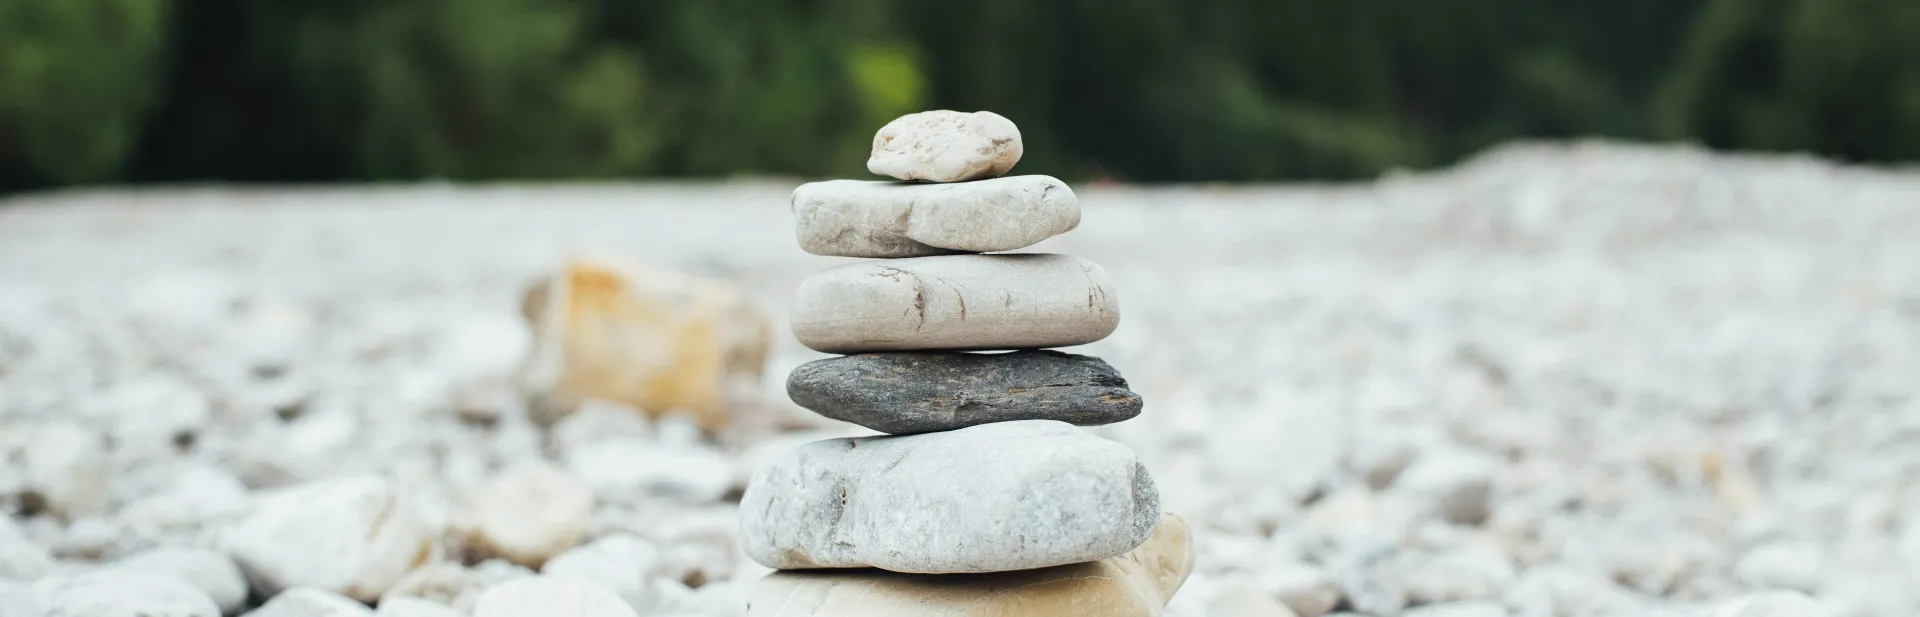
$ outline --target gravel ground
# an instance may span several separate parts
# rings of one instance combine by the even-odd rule
[[[1139,419],[1093,431],[1132,446],[1156,476],[1167,509],[1195,523],[1201,565],[1167,610],[1173,617],[1242,614],[1270,598],[1307,617],[1328,612],[1536,617],[1699,615],[1744,592],[1804,590],[1840,617],[1920,614],[1920,375],[1920,172],[1851,169],[1809,159],[1718,156],[1692,150],[1587,144],[1510,146],[1446,171],[1351,185],[1166,188],[1082,186],[1083,225],[1033,250],[1081,254],[1107,267],[1125,312],[1113,337],[1079,349],[1118,366],[1148,402]],[[459,517],[459,496],[517,461],[565,455],[564,435],[544,437],[515,408],[470,411],[469,397],[512,371],[529,344],[518,313],[521,289],[576,254],[613,255],[728,277],[744,285],[773,318],[777,335],[763,401],[738,413],[792,417],[779,383],[790,368],[817,357],[786,335],[787,295],[806,274],[849,260],[808,256],[795,247],[786,196],[797,182],[115,191],[26,196],[0,203],[0,490],[23,537],[56,559],[39,567],[0,537],[0,580],[76,574],[161,544],[215,544],[249,506],[211,507],[238,479],[243,496],[350,474],[382,472],[433,521]],[[682,422],[633,427],[668,453],[639,497],[595,504],[590,535],[630,532],[657,552],[645,594],[655,613],[726,615],[761,572],[734,548],[734,495],[747,470],[783,446],[845,429],[701,440]]]

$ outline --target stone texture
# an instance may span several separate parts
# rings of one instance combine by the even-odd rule
[[[1831,617],[1833,613],[1818,601],[1802,593],[1791,591],[1767,591],[1741,596],[1717,605],[1711,617]]]
[[[14,468],[26,493],[37,506],[67,520],[103,513],[109,504],[107,444],[101,435],[73,422],[50,422],[43,425],[11,428],[3,438],[18,460]]]
[[[1341,589],[1331,577],[1313,566],[1303,563],[1292,562],[1270,566],[1259,577],[1262,588],[1274,598],[1287,606],[1300,617],[1320,617],[1332,612],[1342,599]]]
[[[234,474],[214,465],[194,463],[172,472],[160,488],[128,504],[118,515],[119,522],[140,533],[153,534],[190,530],[231,518],[244,513],[248,504],[248,489]]]
[[[512,580],[490,587],[478,598],[472,617],[548,617],[558,615],[573,617],[637,617],[636,613],[614,592],[591,582],[569,578],[538,576]]]
[[[382,600],[374,613],[379,617],[464,617],[465,614],[451,607],[418,598],[405,596]]]
[[[213,600],[222,613],[235,613],[247,603],[248,585],[241,571],[228,556],[211,550],[187,548],[158,548],[131,556],[111,565],[115,570],[171,576],[189,584]]]
[[[1090,343],[1107,337],[1119,323],[1119,306],[1103,267],[1080,257],[1051,254],[940,256],[856,263],[820,272],[804,280],[796,291],[791,323],[795,336],[807,347],[827,353],[922,350],[980,350],[1058,347]]]
[[[43,617],[220,617],[220,611],[213,601],[186,583],[172,577],[142,573],[131,573],[108,570],[71,577],[53,577],[40,580],[32,586],[33,601],[43,612]]]
[[[496,556],[521,565],[536,567],[579,543],[591,521],[594,499],[591,488],[583,481],[551,463],[537,460],[521,463],[504,471],[480,488],[468,502],[462,527],[470,546],[485,555]]]
[[[823,440],[799,447],[755,472],[741,503],[741,543],[747,555],[763,565],[778,569],[872,567],[908,573],[974,573],[1027,569],[1089,561],[1123,554],[1147,540],[1159,515],[1158,492],[1131,450],[1061,422],[1033,420],[998,423],[924,435]]]
[[[614,592],[636,611],[647,612],[658,602],[659,593],[650,583],[650,576],[659,564],[660,556],[657,550],[646,541],[630,533],[619,533],[604,537],[566,552],[547,562],[541,570],[541,574],[554,577],[574,578],[599,584]]]
[[[50,572],[54,566],[53,558],[47,549],[32,541],[11,516],[0,516],[0,579],[10,579],[31,580],[36,579]]]
[[[1141,412],[1143,401],[1114,368],[1098,358],[1051,351],[1028,350],[999,354],[896,352],[864,354],[817,360],[798,367],[787,379],[787,392],[794,402],[827,417],[850,422],[892,435],[952,430],[985,423],[1037,419],[1055,420],[1083,426],[1107,424],[1131,419]]]
[[[1403,617],[1507,617],[1508,611],[1501,603],[1487,601],[1474,601],[1423,605],[1409,609],[1403,613]]]
[[[1269,596],[1259,586],[1247,581],[1237,581],[1223,586],[1208,600],[1207,617],[1300,617],[1289,606]]]
[[[925,180],[935,182],[960,182],[1004,175],[1017,163],[1024,150],[1018,129],[1011,121],[995,113],[984,111],[970,113],[947,110],[934,110],[905,115],[884,125],[876,134],[867,166],[872,173],[889,176],[902,180]]]
[[[668,413],[690,412],[709,430],[727,424],[727,391],[757,385],[763,373],[771,333],[766,319],[740,290],[726,283],[638,264],[585,259],[571,264],[566,271],[532,287],[523,300],[523,312],[535,331],[534,345],[523,372],[524,385],[536,394],[535,417],[549,423],[593,398],[629,404],[655,417]]]
[[[790,199],[800,248],[816,255],[880,258],[914,257],[962,252],[994,252],[1021,249],[1077,228],[1081,215],[1078,198],[1064,182],[1046,175],[1025,175],[957,184],[925,184],[848,180],[834,180],[804,184],[795,189]]]
[[[535,575],[533,571],[500,559],[489,559],[469,568],[457,562],[441,561],[411,570],[383,594],[380,601],[384,604],[397,598],[416,598],[453,607],[463,612],[470,612],[481,593],[494,584]]]
[[[1184,582],[1194,566],[1194,549],[1188,524],[1169,513],[1161,516],[1150,540],[1126,554],[1092,562],[1021,571],[929,577],[878,571],[776,572],[758,581],[749,600],[748,617],[889,617],[899,615],[922,617],[1049,617],[1069,615],[1098,615],[1104,617],[1159,617],[1167,601]]]
[[[248,617],[372,617],[376,613],[360,603],[333,592],[315,588],[304,587],[287,590],[274,596],[258,609],[246,615]]]
[[[409,496],[396,491],[388,480],[375,476],[358,476],[314,482],[275,492],[225,537],[225,547],[260,592],[271,594],[293,587],[312,587],[371,602],[409,570],[431,561],[439,551],[439,529],[425,520]]]

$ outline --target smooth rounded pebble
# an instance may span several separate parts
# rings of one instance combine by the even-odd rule
[[[650,610],[658,601],[658,591],[650,583],[650,575],[660,563],[659,551],[644,539],[629,533],[622,532],[606,536],[557,556],[542,566],[541,575],[571,578],[597,583],[614,592],[637,611]]]
[[[795,335],[807,347],[827,353],[857,353],[879,351],[1028,349],[1080,345],[1104,339],[1117,327],[1120,316],[1118,302],[1102,266],[1075,256],[1050,254],[940,256],[855,263],[813,274],[798,286],[790,321]]]
[[[34,542],[11,516],[0,516],[0,579],[10,579],[31,580],[42,577],[53,569],[55,564],[52,556],[46,548]]]
[[[886,124],[876,133],[867,167],[873,173],[903,180],[923,180],[935,182],[958,182],[1001,176],[1011,170],[1021,157],[1023,149],[1020,133],[1013,122],[995,113],[984,111],[969,113],[947,110],[934,110],[905,115]]]
[[[220,617],[220,610],[212,600],[190,585],[174,577],[147,573],[133,573],[106,570],[77,576],[45,578],[32,586],[34,601],[47,617]]]
[[[747,555],[764,566],[779,569],[874,567],[906,573],[972,573],[1020,570],[1096,560],[1126,553],[1148,539],[1160,514],[1157,489],[1130,449],[1061,422],[1035,420],[997,423],[923,435],[832,439],[801,445],[760,469],[753,477],[741,501],[741,543]]]
[[[791,199],[798,241],[802,249],[816,255],[881,258],[915,257],[963,252],[992,252],[1017,250],[1075,229],[1082,218],[1078,198],[1063,181],[1044,175],[1024,175],[957,184],[920,184],[874,181],[836,180],[804,184],[794,190]]]
[[[274,596],[257,610],[248,613],[246,617],[373,617],[375,613],[357,601],[333,592],[315,588],[304,587],[287,590]]]
[[[225,548],[260,591],[270,594],[294,587],[312,587],[371,602],[413,568],[431,561],[437,553],[439,531],[428,523],[408,496],[395,490],[390,481],[376,476],[358,476],[313,482],[280,491],[269,497],[225,538]]]
[[[1180,517],[1162,514],[1150,541],[1123,555],[1091,562],[1022,571],[930,577],[877,571],[776,572],[758,581],[749,600],[748,617],[891,617],[901,615],[921,617],[1052,617],[1070,615],[1113,617],[1156,617],[1192,571],[1195,560],[1190,528]]]
[[[379,617],[464,617],[465,614],[451,607],[419,598],[402,596],[382,600],[374,613]]]
[[[487,589],[478,599],[472,617],[547,617],[563,615],[570,617],[637,617],[636,613],[615,593],[597,584],[586,581],[561,577],[535,576],[504,582]]]
[[[505,471],[480,488],[468,504],[467,515],[470,519],[466,531],[469,542],[482,551],[518,564],[535,567],[578,544],[591,521],[594,498],[591,487],[563,469],[550,463],[536,460],[519,464]]]
[[[1816,599],[1798,591],[1776,590],[1749,594],[1726,601],[1715,608],[1712,617],[1830,617],[1834,614]]]
[[[411,597],[453,607],[463,613],[471,611],[479,595],[491,586],[510,580],[534,576],[534,571],[501,559],[490,559],[468,568],[457,561],[440,561],[414,569],[404,576],[382,595],[380,602],[384,604],[397,598]]]
[[[787,380],[787,392],[795,403],[825,416],[895,435],[953,430],[986,423],[1035,419],[1056,420],[1084,426],[1108,424],[1133,418],[1141,412],[1143,401],[1112,366],[1098,358],[1051,351],[1026,350],[997,354],[922,352],[894,352],[863,354],[817,360],[797,367]]]
[[[223,613],[235,613],[246,604],[248,586],[243,574],[231,558],[219,552],[203,549],[167,547],[155,549],[128,557],[112,564],[112,568],[118,570],[172,576],[189,584],[212,599]]]

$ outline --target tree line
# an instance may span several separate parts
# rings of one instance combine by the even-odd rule
[[[1142,182],[1364,177],[1389,168],[1436,166],[1515,137],[1599,136],[1702,143],[1716,148],[1803,151],[1868,162],[1920,160],[1920,2],[1901,0],[975,0],[968,2],[890,2],[879,0],[0,0],[0,191],[119,182],[460,180],[860,174],[872,132],[892,116],[928,108],[991,109],[1017,121],[1028,145],[1021,171]]]

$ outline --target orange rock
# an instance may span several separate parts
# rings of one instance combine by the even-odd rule
[[[678,412],[691,413],[702,427],[714,430],[728,423],[726,392],[735,384],[757,384],[762,376],[769,343],[769,324],[740,291],[724,283],[642,265],[601,261],[576,261],[561,274],[538,283],[524,296],[522,310],[535,332],[534,346],[522,378],[534,395],[535,418],[549,424],[591,399],[614,401],[640,408],[653,417]]]

